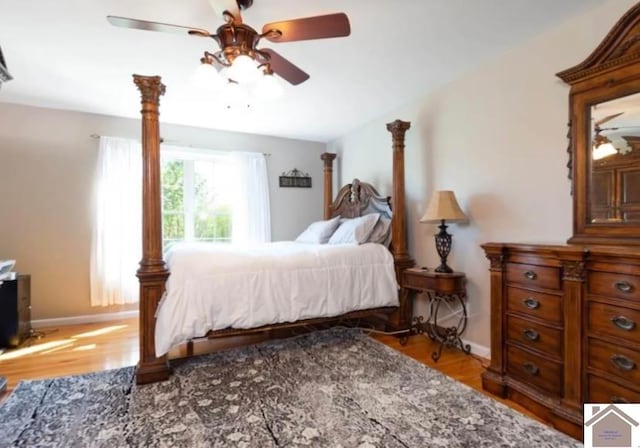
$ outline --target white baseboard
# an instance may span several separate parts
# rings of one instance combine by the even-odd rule
[[[471,348],[471,352],[475,355],[483,358],[490,359],[491,351],[490,353],[490,348],[473,342],[468,341],[463,339],[464,340],[462,340],[464,344],[468,344]]]
[[[128,311],[124,311],[111,313],[102,313],[87,315],[75,316],[59,318],[32,320],[30,325],[34,328],[39,328],[65,326],[81,324],[104,322],[134,318],[138,316],[139,312],[138,310],[132,310]]]

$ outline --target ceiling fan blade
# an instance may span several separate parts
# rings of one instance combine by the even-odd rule
[[[270,23],[263,26],[262,32],[269,41],[274,42],[286,42],[337,37],[342,37],[350,35],[350,24],[347,15],[343,13],[332,14]],[[273,30],[280,32],[270,32]]]
[[[125,28],[145,30],[155,31],[185,35],[192,35],[206,37],[211,37],[211,35],[208,31],[201,29],[176,25],[141,20],[114,16],[107,16],[108,20],[112,25]]]
[[[237,0],[209,0],[209,4],[217,15],[220,16],[226,23],[226,20],[224,12],[226,11],[232,15],[234,19],[235,24],[242,24],[242,19],[238,5]]]
[[[258,54],[264,55],[268,55],[268,58],[263,58],[263,63],[269,63],[272,70],[281,77],[293,85],[297,85],[309,79],[309,75],[292,63],[271,49],[260,49]]]
[[[595,122],[595,126],[598,127],[603,124],[625,113],[623,112],[619,112],[621,113],[617,113],[610,115],[609,115]]]

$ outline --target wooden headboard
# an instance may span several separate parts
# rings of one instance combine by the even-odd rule
[[[373,213],[378,213],[391,219],[392,218],[391,207],[391,198],[379,195],[375,188],[371,184],[354,179],[353,182],[342,187],[339,191],[334,202],[330,205],[330,217],[340,216],[346,218],[353,218],[362,216]]]
[[[400,120],[395,120],[386,126],[392,137],[392,197],[381,196],[370,184],[356,180],[342,187],[334,201],[332,192],[333,178],[333,162],[336,157],[335,153],[324,153],[320,156],[324,163],[324,219],[329,219],[338,215],[347,218],[352,218],[375,212],[382,213],[391,218],[391,244],[389,249],[393,255],[396,275],[398,283],[402,285],[402,274],[405,269],[412,267],[416,264],[409,254],[407,248],[405,197],[404,147],[405,132],[410,128],[410,123]],[[399,309],[389,317],[389,324],[391,329],[399,330],[409,328],[412,318],[412,301],[406,288],[400,288],[399,295]]]

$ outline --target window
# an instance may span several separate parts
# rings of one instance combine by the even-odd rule
[[[162,207],[163,241],[165,250],[176,241],[231,241],[238,244],[252,244],[270,241],[270,220],[269,187],[266,161],[263,153],[238,151],[225,153],[202,150],[194,150],[162,145]],[[91,306],[105,306],[138,302],[139,286],[135,273],[141,256],[142,242],[142,203],[140,195],[142,188],[142,153],[140,142],[123,138],[101,137],[97,163],[95,196],[96,204],[92,235],[90,268]]]
[[[231,161],[226,156],[200,158],[196,155],[187,152],[163,151],[162,158],[162,199],[163,245],[165,250],[177,241],[230,242],[232,237],[232,176]]]

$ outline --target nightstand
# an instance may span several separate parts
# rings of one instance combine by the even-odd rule
[[[467,324],[465,274],[460,272],[446,273],[438,273],[427,269],[415,268],[410,268],[403,271],[402,280],[402,286],[408,290],[417,293],[424,292],[429,302],[429,315],[425,322],[424,316],[418,316],[413,319],[412,332],[420,334],[426,333],[431,339],[440,342],[438,350],[432,353],[432,360],[437,361],[440,357],[444,346],[460,348],[464,353],[470,354],[470,345],[462,343],[461,336],[465,330]],[[438,325],[439,312],[444,302],[460,305],[460,316],[455,326],[443,327]]]

